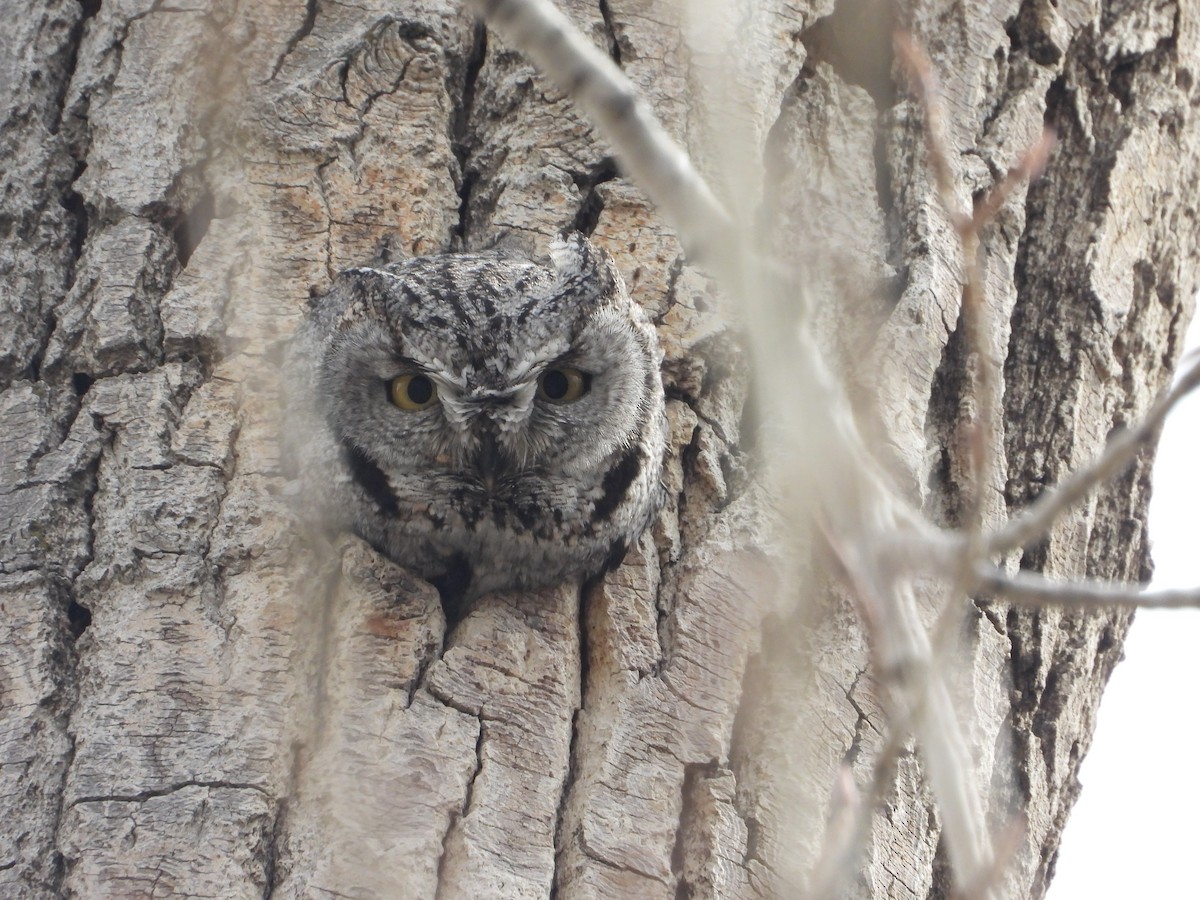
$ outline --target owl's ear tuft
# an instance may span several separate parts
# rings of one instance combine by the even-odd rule
[[[611,256],[605,251],[595,246],[581,233],[574,232],[567,234],[561,234],[550,244],[550,258],[558,278],[560,289],[584,290],[587,299],[594,302],[617,297],[624,293],[624,283]]]
[[[368,267],[357,267],[343,271],[340,277],[347,283],[355,298],[372,306],[377,306],[381,298],[385,298],[397,277],[379,269]]]
[[[387,321],[388,301],[396,276],[371,267],[357,267],[344,270],[339,277],[334,289],[344,292],[345,302],[338,323],[338,328],[346,328],[364,320]]]

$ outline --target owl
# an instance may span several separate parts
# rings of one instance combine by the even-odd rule
[[[289,385],[287,450],[306,506],[324,525],[357,533],[394,561],[462,599],[497,590],[529,589],[586,579],[620,557],[655,517],[662,499],[661,477],[666,436],[660,350],[654,327],[631,299],[611,258],[577,233],[551,243],[549,267],[506,252],[434,256],[343,272],[328,293],[313,300],[287,354],[285,382]]]

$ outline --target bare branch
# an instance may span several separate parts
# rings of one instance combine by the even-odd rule
[[[1009,574],[998,568],[987,566],[979,570],[980,590],[1014,604],[1036,608],[1052,605],[1076,608],[1121,607],[1177,609],[1184,608],[1200,608],[1200,588],[1179,590],[1139,591],[1139,585],[1093,582],[1055,582],[1035,573],[1027,572]]]
[[[1200,384],[1200,353],[1194,352],[1182,361],[1180,372],[1172,386],[1161,395],[1140,423],[1112,437],[1102,454],[1089,465],[1070,474],[1060,485],[1045,492],[1029,507],[989,536],[987,546],[988,556],[996,556],[1020,547],[1045,535],[1057,517],[1085,497],[1096,486],[1120,472],[1133,458],[1146,440],[1154,434],[1173,407],[1186,395]]]

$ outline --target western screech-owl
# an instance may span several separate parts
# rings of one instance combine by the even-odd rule
[[[665,435],[664,397],[660,373],[662,355],[652,324],[629,296],[611,258],[575,233],[551,244],[551,267],[501,252],[427,257],[343,272],[327,294],[314,300],[288,352],[285,374],[289,387],[287,448],[311,512],[330,527],[354,530],[394,561],[454,593],[540,587],[590,577],[637,539],[659,510]]]

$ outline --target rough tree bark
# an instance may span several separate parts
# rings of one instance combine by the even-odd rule
[[[5,896],[765,897],[812,865],[838,764],[865,772],[881,741],[879,708],[863,640],[844,596],[814,567],[801,585],[772,582],[757,507],[736,328],[715,312],[707,283],[567,101],[451,0],[272,0],[37,0],[0,6],[0,887]],[[600,583],[528,596],[493,596],[448,630],[436,592],[345,535],[330,542],[298,529],[278,462],[278,354],[307,296],[344,267],[380,258],[511,244],[538,253],[564,227],[593,233],[662,328],[671,416],[670,503],[655,531]],[[1012,165],[1048,122],[1060,139],[1045,178],[1007,204],[984,238],[992,347],[1003,365],[1001,467],[990,515],[1021,505],[1096,451],[1112,428],[1137,417],[1173,366],[1196,288],[1200,18],[1187,2],[911,2],[896,15],[934,57],[947,99],[947,140],[964,204]],[[928,181],[919,108],[894,83],[887,29],[867,27],[870,0],[747,3],[728,42],[770,60],[728,127],[753,129],[767,168],[774,249],[790,259],[827,260],[823,327],[899,484],[938,520],[953,523],[962,477],[968,355],[958,322],[962,283],[957,244]],[[978,604],[962,630],[961,691],[994,824],[1024,808],[1029,821],[1004,888],[1013,896],[1041,896],[1050,875],[1101,689],[1118,658],[1129,615],[1014,611]],[[566,10],[635,79],[671,132],[706,160],[702,68],[683,40],[684,11],[677,2],[568,0]],[[915,755],[907,752],[870,838],[857,896],[942,897],[950,890],[936,816]],[[1019,561],[1056,574],[1146,578],[1146,458]]]

